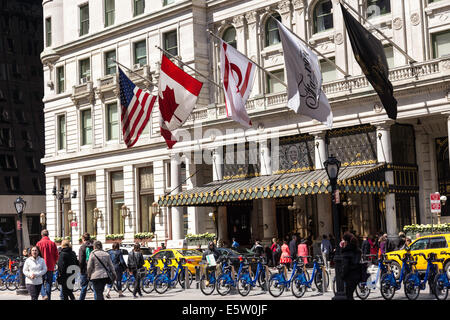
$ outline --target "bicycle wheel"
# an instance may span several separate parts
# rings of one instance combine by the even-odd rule
[[[438,273],[435,278],[434,281],[434,294],[438,300],[446,300],[448,296],[448,294],[449,288],[445,286],[445,279],[446,275],[443,273]]]
[[[267,283],[265,271],[262,271],[264,272],[259,273],[258,278],[258,282],[259,288],[260,286],[263,291],[267,291]]]
[[[307,289],[307,288],[306,284],[304,284],[306,281],[305,275],[303,274],[296,274],[298,275],[294,275],[294,279],[292,285],[292,291],[293,295],[297,298],[301,298],[305,293]]]
[[[226,275],[225,274],[221,274],[223,275],[220,275],[216,282],[216,285],[217,291],[221,296],[225,296],[230,293],[231,289],[231,284],[226,280],[228,280]]]
[[[420,279],[416,273],[410,273],[406,275],[404,283],[404,290],[405,294],[409,300],[415,300],[418,298],[420,291]]]
[[[314,282],[316,287],[319,292],[322,292],[324,288],[326,292],[327,289],[329,284],[329,278],[328,271],[324,270],[326,272],[320,271],[322,272],[316,272],[315,276],[314,277]]]
[[[2,278],[4,277],[0,278],[0,291],[4,291],[7,290],[6,283],[4,279]]]
[[[14,276],[8,276],[6,280],[6,288],[11,291],[13,291],[17,289],[16,282],[14,278],[12,277]]]
[[[214,278],[214,276],[209,277],[209,279],[206,275],[202,275],[202,277],[200,281],[200,288],[202,293],[206,295],[211,295],[214,291],[216,286],[216,282]]]
[[[367,299],[370,294],[370,290],[366,284],[366,282],[359,282],[357,286],[355,292],[356,290],[356,295],[362,300],[363,300]]]
[[[285,287],[284,282],[284,278],[279,274],[273,274],[269,280],[269,293],[274,297],[279,297],[284,291]]]
[[[184,290],[185,286],[185,271],[183,270],[178,274],[178,278],[177,280],[180,285]],[[191,287],[194,277],[192,273],[188,269],[189,285]]]
[[[153,281],[154,278],[149,278],[147,277],[143,279],[142,285],[142,289],[144,292],[149,294],[149,293],[153,292],[154,288]]]
[[[248,273],[243,273],[238,279],[237,283],[237,287],[238,291],[241,296],[247,296],[249,293],[251,289],[251,286],[250,281],[251,281],[250,277]]]
[[[384,299],[386,300],[390,300],[394,297],[395,293],[396,290],[394,286],[391,285],[392,275],[393,274],[387,273],[389,274],[384,274],[380,282],[380,292]]]
[[[168,290],[169,286],[169,280],[166,275],[162,274],[159,274],[155,279],[153,283],[155,291],[159,293],[159,294],[163,294]]]

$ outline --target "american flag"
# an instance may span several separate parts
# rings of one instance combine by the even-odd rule
[[[153,96],[139,88],[126,76],[119,67],[119,80],[121,109],[121,117],[123,137],[124,141],[128,148],[132,147],[137,141],[140,135],[146,126],[150,117],[154,105],[156,100],[156,96]]]

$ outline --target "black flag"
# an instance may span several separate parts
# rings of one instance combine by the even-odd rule
[[[393,87],[389,79],[389,70],[383,44],[361,25],[341,4],[342,11],[346,27],[350,40],[355,57],[367,79],[371,84],[377,93],[390,119],[396,120],[397,114],[397,102],[393,95]]]

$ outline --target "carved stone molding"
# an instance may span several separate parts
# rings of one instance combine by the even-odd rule
[[[337,45],[341,45],[344,41],[344,38],[342,33],[337,33],[334,38],[334,40]]]
[[[299,14],[303,14],[302,13],[304,9],[304,5],[303,0],[293,0],[292,3],[293,7],[295,11],[299,11],[298,15]]]
[[[278,5],[279,12],[284,15],[290,13],[291,9],[291,4],[289,0],[284,0],[286,1],[281,1]]]
[[[416,26],[420,24],[420,17],[419,12],[418,14],[417,12],[412,14],[410,20],[411,18],[411,21],[412,25]]]
[[[256,11],[253,11],[245,13],[245,18],[247,21],[247,23],[248,25],[253,24],[257,22],[257,19],[258,15]]]
[[[241,15],[233,17],[233,24],[236,28],[240,28],[244,26],[245,20],[245,19],[244,15]]]
[[[403,26],[403,20],[399,17],[397,17],[393,19],[393,26],[395,30],[400,30]]]

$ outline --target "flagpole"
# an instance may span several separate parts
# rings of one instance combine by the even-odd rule
[[[130,72],[136,75],[142,79],[148,82],[152,85],[156,87],[158,87],[158,85],[154,83],[142,76],[136,72],[130,69],[124,65],[115,60],[116,59],[111,58],[109,59],[113,61],[117,64],[128,70]]]
[[[188,68],[215,85],[219,88],[221,89],[222,87],[218,84],[212,80],[208,77],[204,75],[188,65],[178,58],[169,52],[163,49],[157,45],[154,46],[164,53],[170,55],[170,56],[178,61]]]
[[[413,58],[405,51],[401,48],[394,42],[390,39],[382,32],[377,28],[369,22],[369,21],[359,14],[359,12],[351,6],[345,1],[343,0],[339,0],[339,4],[341,2],[344,4],[360,18],[372,28],[376,31],[386,40],[391,44],[400,52],[406,57],[408,58],[410,64],[416,63],[417,61]]]
[[[287,29],[301,41],[311,49],[323,58],[328,62],[334,65],[338,71],[339,71],[345,75],[345,77],[349,77],[350,75],[341,68],[334,62],[330,59],[328,58],[316,49],[309,44],[308,42],[301,38],[296,34],[289,28],[285,26]],[[273,19],[279,22],[274,16],[270,14],[269,16]]]
[[[286,87],[287,87],[286,83],[280,79],[272,73],[252,60],[251,60],[246,56],[242,53],[237,50],[235,50],[239,53],[247,59],[248,59],[256,66],[265,72],[269,75],[277,80],[283,85]],[[217,39],[223,41],[220,37],[215,34],[208,29],[206,31],[210,33],[210,35],[211,35]]]

